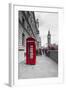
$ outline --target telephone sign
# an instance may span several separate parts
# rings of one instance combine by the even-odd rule
[[[36,64],[36,48],[35,43],[35,39],[31,37],[29,37],[28,39],[27,37],[26,44],[26,64]]]

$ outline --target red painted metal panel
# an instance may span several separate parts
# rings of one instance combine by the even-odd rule
[[[26,64],[36,64],[36,50],[35,39],[31,37],[29,37],[28,39],[27,37],[26,44]]]

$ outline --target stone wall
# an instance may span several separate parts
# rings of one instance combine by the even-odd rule
[[[50,50],[50,58],[58,63],[58,50]]]

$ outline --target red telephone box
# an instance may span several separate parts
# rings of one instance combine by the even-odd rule
[[[26,39],[26,64],[36,64],[36,50],[35,39],[31,37],[30,37]]]

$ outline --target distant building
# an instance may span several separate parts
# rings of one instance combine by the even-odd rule
[[[47,40],[48,46],[52,45],[51,44],[51,37],[50,30],[48,31]]]
[[[19,11],[18,15],[19,17],[18,18],[19,22],[18,35],[18,48],[19,56],[18,54],[19,57],[18,57],[20,61],[18,62],[20,62],[25,59],[26,47],[26,39],[31,36],[32,37],[36,40],[36,49],[38,49],[41,45],[41,39],[39,35],[39,29],[38,31],[39,25],[38,18],[36,21],[35,16],[33,11]],[[20,57],[21,55],[23,57]]]
[[[37,18],[36,23],[36,24],[38,31],[36,36],[37,38],[37,49],[41,48],[41,37],[39,35],[39,20]]]

